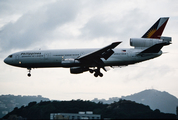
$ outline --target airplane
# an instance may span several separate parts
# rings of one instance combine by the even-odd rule
[[[78,74],[89,71],[90,73],[94,73],[95,78],[96,77],[100,76],[101,78],[104,74],[100,72],[101,67],[104,71],[107,71],[105,67],[123,66],[127,66],[133,64],[148,60],[155,58],[159,56],[163,53],[161,50],[162,47],[168,45],[172,43],[172,39],[171,37],[167,37],[161,36],[166,25],[168,21],[169,17],[160,17],[156,22],[141,38],[130,38],[130,46],[132,46],[132,48],[114,48],[117,46],[122,42],[120,41],[111,43],[111,44],[107,46],[100,49],[93,49],[95,48],[87,49],[69,49],[47,50],[40,50],[22,51],[11,54],[5,59],[4,60],[5,63],[14,66],[18,67],[27,68],[29,78],[31,75],[31,69],[34,68],[44,68],[57,67],[70,68],[70,73],[73,74]]]

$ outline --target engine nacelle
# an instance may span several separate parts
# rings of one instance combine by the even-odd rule
[[[167,37],[161,36],[161,39],[168,44],[171,44],[172,40],[172,37]]]
[[[75,65],[80,64],[80,61],[73,59],[63,59],[61,62],[61,64],[65,67],[69,67]]]
[[[130,41],[130,46],[137,47],[149,47],[159,43],[162,43],[164,41],[160,39],[143,38],[131,38]]]
[[[82,73],[86,71],[88,71],[88,69],[87,68],[79,67],[71,67],[70,69],[70,73],[73,74],[77,74]]]

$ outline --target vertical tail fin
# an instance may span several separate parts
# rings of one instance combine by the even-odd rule
[[[170,17],[164,17],[160,18],[147,32],[141,37],[144,38],[156,38],[160,39],[161,36],[166,25],[169,18]]]

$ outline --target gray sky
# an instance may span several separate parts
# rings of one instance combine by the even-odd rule
[[[77,0],[73,1],[65,0],[25,0],[1,0],[0,3],[0,83],[0,94],[31,95],[41,95],[50,99],[63,100],[79,99],[90,100],[96,98],[102,98],[107,99],[110,97],[119,97],[129,95],[147,89],[153,88],[162,91],[166,91],[175,96],[178,97],[178,80],[178,63],[177,65],[178,58],[177,54],[178,36],[178,1],[176,0],[94,0]],[[101,48],[115,41],[123,41],[118,47],[123,48],[130,47],[129,39],[142,36],[160,17],[170,17],[164,32],[162,36],[170,36],[173,40],[173,44],[162,48],[163,52],[169,52],[157,58],[151,60],[126,67],[112,69],[107,72],[101,71],[104,73],[104,77],[100,78],[101,77],[96,78],[88,72],[77,75],[71,75],[69,69],[61,68],[55,68],[33,69],[31,78],[27,78],[27,70],[23,68],[19,68],[6,65],[3,61],[5,57],[12,53],[23,50],[54,49],[81,48]]]

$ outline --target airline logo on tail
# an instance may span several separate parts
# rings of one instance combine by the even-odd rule
[[[141,37],[144,38],[155,38],[160,39],[161,36],[166,25],[169,18],[170,17],[162,17],[164,18],[160,18],[147,32]]]

